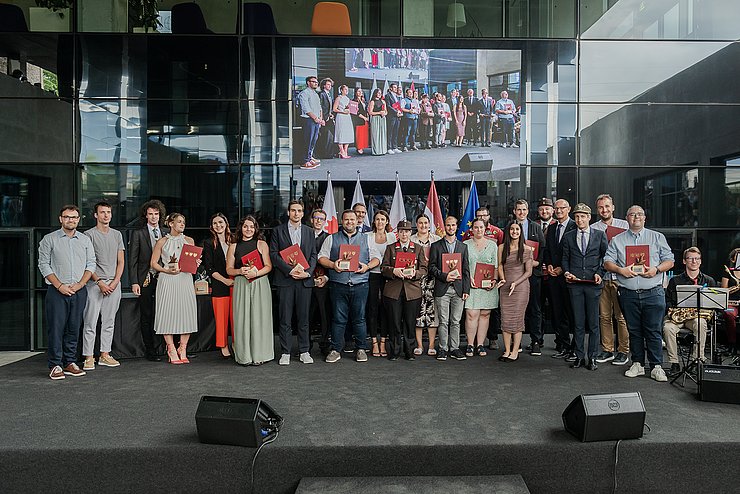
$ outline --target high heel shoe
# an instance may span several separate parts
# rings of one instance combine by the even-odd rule
[[[386,345],[386,338],[382,337],[380,341],[380,355],[381,357],[385,357],[389,354],[387,354]]]
[[[174,345],[168,345],[167,347],[168,363],[177,365],[182,364],[182,363],[176,350]]]
[[[380,357],[381,355],[378,342],[375,338],[373,338],[372,343],[372,356],[375,357]]]
[[[226,350],[228,353],[229,351],[228,345],[227,347],[222,347],[221,350],[221,357],[224,359],[231,359],[232,357],[232,353],[224,354],[224,350]]]
[[[190,363],[188,358],[187,357],[187,353],[186,348],[185,346],[181,346],[177,349],[177,353],[180,358],[180,363],[184,364],[188,364]]]

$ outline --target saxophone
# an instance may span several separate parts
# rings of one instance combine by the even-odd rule
[[[737,278],[729,268],[725,265],[724,268],[725,272],[728,274],[729,280],[730,280],[734,281],[735,285],[731,287],[729,287],[728,293],[731,294],[737,292],[740,288],[740,279]]]
[[[708,309],[701,309],[697,316],[697,308],[669,308],[668,313],[669,318],[674,324],[679,325],[683,324],[685,321],[695,319],[698,317],[705,319],[708,321],[712,319],[715,311]]]

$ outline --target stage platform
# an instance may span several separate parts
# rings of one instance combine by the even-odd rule
[[[617,492],[632,493],[712,492],[735,493],[740,487],[740,406],[697,401],[692,384],[684,390],[646,377],[629,379],[621,375],[627,367],[602,364],[597,372],[569,368],[565,362],[551,358],[551,340],[540,358],[522,354],[518,362],[498,363],[496,352],[462,361],[437,361],[425,355],[412,362],[372,358],[366,363],[355,363],[346,353],[338,363],[306,365],[294,360],[288,368],[273,362],[257,367],[241,367],[213,352],[199,354],[190,365],[177,366],[138,359],[124,360],[119,368],[100,367],[83,377],[54,382],[47,378],[45,357],[41,355],[0,368],[0,483],[3,492],[249,492],[253,449],[199,444],[193,419],[201,395],[231,396],[262,399],[286,419],[277,440],[262,449],[254,471],[255,493],[294,493],[302,479],[310,477],[355,477],[364,477],[370,486],[374,477],[461,477],[485,476],[520,475],[530,493],[609,493],[614,486],[615,442],[581,443],[564,431],[560,414],[575,396],[584,393],[641,392],[647,411],[648,430],[642,439],[620,442],[616,472]]]

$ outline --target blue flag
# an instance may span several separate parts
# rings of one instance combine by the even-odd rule
[[[471,181],[470,193],[468,200],[459,228],[457,235],[458,239],[462,240],[462,235],[471,228],[472,224],[476,217],[476,211],[479,207],[479,202],[477,190],[474,178]]]

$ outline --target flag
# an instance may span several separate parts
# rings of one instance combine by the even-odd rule
[[[353,208],[355,204],[360,203],[367,208],[364,197],[360,181],[360,176],[358,172],[357,180],[351,204]],[[371,225],[370,224],[370,220],[369,209],[364,219],[363,225],[369,229]],[[361,224],[357,226],[362,226]]]
[[[406,220],[405,208],[398,173],[396,173],[396,184],[390,212],[389,214],[391,227],[393,232],[396,232],[396,228],[399,221]]]
[[[432,179],[428,196],[424,212],[425,215],[429,217],[430,225],[430,231],[435,233],[440,236],[444,236],[444,226],[442,214],[434,179]]]
[[[414,83],[412,79],[412,81],[410,87],[410,88],[412,92],[412,94],[415,89]]]
[[[336,233],[338,230],[338,223],[337,214],[334,197],[332,184],[330,175],[328,175],[327,183],[327,187],[322,208],[327,213],[327,220],[324,226],[324,231],[330,234]]]
[[[476,217],[476,211],[479,207],[479,202],[477,190],[474,177],[471,181],[470,192],[467,204],[461,221],[459,227],[458,234],[457,232],[458,239],[462,240],[463,233],[470,229],[473,221]]]

